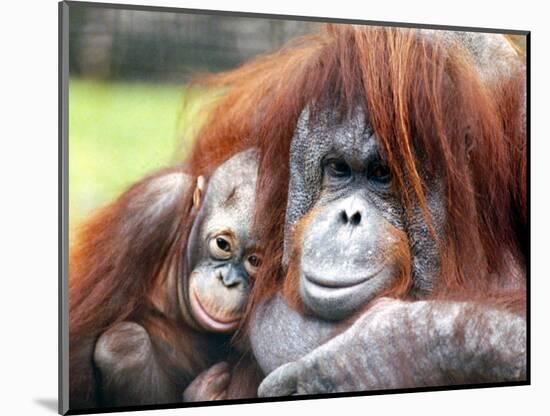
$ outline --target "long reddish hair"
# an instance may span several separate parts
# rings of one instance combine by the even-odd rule
[[[177,249],[185,246],[194,218],[191,214],[192,192],[188,193],[152,225],[148,223],[149,219],[143,214],[142,204],[149,204],[142,196],[149,182],[165,174],[185,170],[183,166],[160,171],[134,184],[116,200],[102,208],[75,229],[76,236],[71,244],[69,263],[69,332],[70,408],[91,408],[97,405],[96,375],[92,359],[94,346],[98,336],[112,325],[135,316],[150,304],[152,292],[166,279],[166,273],[162,273],[162,268]]]
[[[419,35],[419,30],[345,25],[328,25],[324,31],[298,39],[279,51],[256,59],[235,70],[197,79],[196,84],[218,89],[223,92],[213,105],[208,118],[200,132],[189,161],[195,172],[207,171],[227,155],[253,144],[260,148],[257,212],[257,227],[266,255],[257,280],[251,305],[281,287],[284,272],[281,268],[283,230],[289,175],[289,148],[299,114],[311,102],[329,105],[344,118],[357,105],[363,109],[377,135],[406,207],[419,202],[429,225],[424,182],[419,173],[419,155],[425,155],[423,168],[441,175],[445,183],[447,219],[444,239],[440,242],[442,266],[436,293],[464,293],[505,286],[503,280],[517,269],[522,276],[526,261],[527,221],[527,155],[525,121],[525,73],[521,55],[513,62],[507,76],[491,81],[480,76],[469,54],[460,46]]]

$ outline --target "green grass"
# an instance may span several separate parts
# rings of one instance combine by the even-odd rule
[[[71,79],[69,86],[69,215],[71,228],[96,208],[112,200],[131,184],[145,175],[175,162],[177,151],[181,151],[181,143],[178,137],[178,117],[182,117],[183,86],[136,83],[108,83],[77,79]]]

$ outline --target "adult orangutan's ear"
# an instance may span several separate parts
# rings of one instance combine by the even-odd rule
[[[193,195],[193,208],[197,210],[200,206],[205,185],[205,180],[203,176],[202,175],[197,177],[196,186]]]

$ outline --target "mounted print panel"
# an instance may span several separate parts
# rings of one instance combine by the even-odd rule
[[[181,407],[529,384],[528,326],[529,246],[530,242],[528,108],[529,32],[262,15],[68,1],[60,3],[60,154],[61,165],[60,414]]]

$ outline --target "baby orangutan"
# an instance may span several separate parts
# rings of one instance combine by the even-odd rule
[[[98,406],[126,406],[180,402],[184,391],[197,374],[215,364],[185,394],[184,400],[206,400],[255,396],[260,374],[253,361],[231,346],[230,337],[238,328],[246,306],[251,283],[261,259],[250,232],[254,209],[257,163],[255,150],[251,149],[234,156],[219,166],[211,176],[205,193],[205,179],[199,176],[193,192],[193,179],[179,170],[169,170],[141,181],[88,223],[71,257],[71,409]],[[93,377],[83,377],[89,364]]]

